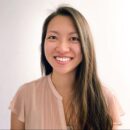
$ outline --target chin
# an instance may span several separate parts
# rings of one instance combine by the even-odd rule
[[[70,74],[76,72],[76,70],[70,70],[66,69],[68,70],[64,69],[55,69],[54,72],[62,75],[66,74]]]

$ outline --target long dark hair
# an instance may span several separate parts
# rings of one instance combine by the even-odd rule
[[[82,130],[112,130],[112,120],[108,112],[107,104],[106,103],[102,90],[102,86],[99,79],[97,74],[96,63],[93,41],[88,23],[84,17],[80,12],[73,8],[68,6],[60,6],[57,10],[51,13],[46,19],[43,26],[42,38],[41,47],[41,68],[42,74],[44,70],[46,76],[52,72],[52,68],[48,62],[45,56],[44,51],[44,43],[48,26],[49,22],[57,15],[68,16],[71,18],[76,28],[80,38],[83,58],[82,62],[81,62],[77,68],[75,84],[74,91],[74,101],[75,103],[78,107],[78,113],[79,123]]]

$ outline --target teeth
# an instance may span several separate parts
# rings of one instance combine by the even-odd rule
[[[56,60],[63,62],[69,61],[71,58],[65,57],[60,58],[62,57],[56,57]]]

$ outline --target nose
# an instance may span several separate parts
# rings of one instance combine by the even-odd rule
[[[56,51],[60,53],[66,53],[70,51],[70,49],[69,45],[66,41],[63,41],[59,42],[59,43],[56,48]]]

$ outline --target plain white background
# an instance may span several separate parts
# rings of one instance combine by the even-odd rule
[[[97,62],[99,75],[102,81],[106,86],[111,88],[115,91],[116,95],[120,102],[122,106],[125,113],[125,116],[122,117],[123,125],[119,128],[126,129],[130,129],[129,121],[130,117],[130,111],[129,113],[130,105],[130,98],[129,94],[130,88],[130,81],[129,76],[130,72],[129,65],[130,67],[130,62],[129,58],[130,54],[130,23],[130,15],[129,17],[130,7],[129,0],[65,0],[4,0],[0,0],[0,129],[9,129],[10,123],[10,110],[8,110],[9,105],[12,98],[16,92],[19,87],[26,82],[39,78],[41,76],[40,67],[40,46],[42,29],[42,25],[45,18],[48,14],[52,11],[60,4],[64,3],[69,4],[76,8],[85,16],[89,23],[92,31],[95,43],[95,49],[97,58]]]

